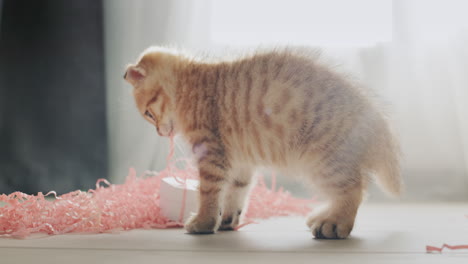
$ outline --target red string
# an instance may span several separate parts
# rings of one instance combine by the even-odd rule
[[[426,252],[429,253],[439,252],[440,253],[442,252],[444,248],[449,248],[447,249],[453,250],[468,249],[468,245],[458,245],[452,246],[447,244],[443,244],[442,247],[429,246],[426,246]]]
[[[240,224],[236,227],[233,229],[236,231],[245,226],[252,224],[258,224],[258,222],[251,220],[249,220],[245,222],[241,224]]]
[[[175,151],[174,141],[174,137],[172,134],[170,137],[170,150],[169,154],[167,158],[167,164],[169,169],[169,173],[178,183],[183,184],[183,194],[182,203],[179,215],[179,219],[178,219],[180,224],[183,225],[184,216],[186,204],[187,188],[187,175],[183,173],[183,179],[179,179],[175,173],[173,173],[173,167],[174,165],[173,158]]]

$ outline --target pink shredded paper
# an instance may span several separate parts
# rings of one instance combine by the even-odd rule
[[[198,178],[197,168],[189,165],[182,169],[177,168],[172,161],[173,151],[173,144],[168,159],[168,165],[166,169],[158,173],[147,173],[139,178],[134,169],[130,169],[124,184],[110,184],[106,179],[99,179],[96,184],[96,188],[86,192],[80,191],[75,191],[58,196],[52,191],[45,195],[41,192],[36,195],[28,195],[17,191],[8,195],[4,194],[0,195],[0,202],[6,203],[0,210],[0,237],[25,238],[34,233],[45,233],[51,235],[70,233],[96,233],[111,232],[141,228],[163,228],[182,227],[183,223],[169,220],[162,215],[159,204],[159,192],[162,178],[169,177],[175,177],[180,180]],[[310,210],[310,204],[314,201],[295,198],[281,188],[275,192],[273,179],[272,190],[267,187],[262,176],[260,176],[257,185],[253,188],[245,218],[245,224],[252,223],[254,219],[263,219],[275,216],[296,215],[306,215]],[[45,199],[51,195],[55,196],[55,199]]]

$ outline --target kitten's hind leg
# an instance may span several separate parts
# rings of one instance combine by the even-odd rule
[[[220,230],[234,230],[239,224],[240,219],[245,203],[249,189],[250,184],[252,175],[252,170],[247,168],[239,168],[231,171],[230,173],[230,177],[232,181],[226,192],[224,202],[224,209]]]
[[[321,186],[320,191],[325,194],[329,201],[329,203],[324,207],[315,209],[313,213],[307,218],[307,224],[310,228],[315,238],[320,239],[342,239],[348,237],[353,228],[356,215],[363,196],[363,186],[361,180],[357,180],[354,178],[350,181],[349,174],[348,177],[337,183],[330,184],[330,182]],[[336,175],[331,179],[342,178],[342,175]]]

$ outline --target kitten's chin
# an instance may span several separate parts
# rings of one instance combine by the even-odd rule
[[[173,125],[171,121],[170,124],[163,124],[158,127],[157,126],[157,131],[159,135],[159,136],[168,137],[174,136],[175,133]]]

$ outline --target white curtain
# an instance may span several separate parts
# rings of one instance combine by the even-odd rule
[[[393,1],[393,40],[385,45],[365,49],[360,53],[361,64],[365,70],[362,74],[363,82],[380,92],[392,106],[395,124],[400,135],[404,156],[403,171],[407,188],[406,198],[412,200],[468,200],[468,108],[466,102],[468,102],[468,17],[464,11],[468,9],[468,1],[401,1]]]
[[[352,74],[365,85],[377,91],[383,99],[401,139],[404,154],[403,169],[407,190],[404,201],[468,200],[468,103],[468,17],[465,13],[468,8],[468,2],[461,0],[436,1],[410,0],[362,0],[348,1],[344,0],[286,1],[246,0],[144,1],[106,0],[105,5],[107,74],[110,145],[110,178],[121,182],[129,166],[134,166],[140,171],[148,169],[160,169],[164,166],[168,148],[167,140],[158,138],[153,129],[141,119],[135,109],[129,86],[123,82],[122,77],[124,66],[135,59],[140,52],[149,45],[172,44],[196,51],[223,52],[227,47],[236,48],[287,44],[319,46],[333,63],[340,64],[343,70]],[[377,200],[382,199],[380,193],[371,188],[371,199]],[[291,183],[283,182],[295,192],[301,194]]]
[[[106,67],[107,93],[107,103],[110,153],[109,164],[109,178],[114,182],[121,183],[127,174],[129,168],[134,167],[141,173],[146,170],[161,170],[165,166],[169,148],[168,140],[158,137],[153,126],[144,121],[137,111],[131,92],[131,86],[123,80],[125,66],[129,63],[133,63],[144,49],[152,45],[176,45],[184,46],[188,44],[195,46],[198,40],[205,39],[203,35],[209,33],[199,29],[206,27],[205,17],[198,15],[198,10],[204,6],[188,0],[136,0],[132,1],[122,0],[104,0]],[[196,33],[196,38],[192,35]]]

